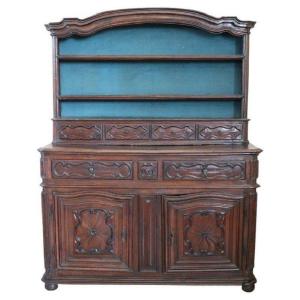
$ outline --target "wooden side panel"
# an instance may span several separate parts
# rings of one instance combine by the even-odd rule
[[[139,272],[156,272],[160,271],[162,267],[161,262],[161,248],[162,244],[161,235],[161,204],[160,197],[153,195],[144,195],[140,196],[139,209],[139,251]]]

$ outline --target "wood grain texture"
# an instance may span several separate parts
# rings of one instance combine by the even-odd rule
[[[120,271],[131,272],[134,267],[132,248],[133,230],[133,217],[132,213],[135,205],[135,195],[127,194],[120,195],[108,192],[78,191],[67,191],[61,192],[55,191],[52,194],[56,202],[57,210],[57,215],[60,233],[59,244],[60,253],[58,262],[61,269],[76,268],[80,269],[82,268],[102,270],[104,272],[110,269]]]
[[[59,61],[87,61],[91,62],[100,61],[234,61],[243,59],[243,55],[59,55],[58,57]]]
[[[247,128],[248,120],[173,120],[82,120],[63,120],[55,119],[53,122],[54,135],[53,139],[55,144],[64,145],[72,145],[76,144],[81,145],[85,144],[90,145],[148,145],[177,145],[181,144],[186,145],[221,144],[244,144],[248,142],[247,133]]]
[[[163,24],[174,24],[195,27],[213,33],[221,33],[228,32],[233,35],[239,36],[244,35],[250,32],[250,29],[254,27],[255,22],[249,21],[242,21],[235,17],[228,17],[216,18],[197,11],[180,9],[164,8],[145,8],[143,9],[127,9],[104,12],[85,19],[71,18],[66,18],[59,22],[46,24],[46,28],[50,31],[52,35],[63,38],[75,35],[82,36],[86,36],[102,30],[119,26],[156,23]]]
[[[224,193],[220,194],[213,192],[204,192],[192,195],[166,196],[163,198],[167,221],[166,234],[167,237],[166,244],[167,251],[166,262],[168,272],[185,272],[189,270],[201,270],[217,268],[223,268],[232,269],[241,268],[239,257],[241,255],[242,247],[240,233],[242,226],[240,222],[240,216],[242,213],[243,201],[241,197],[237,195]]]
[[[58,131],[58,135],[61,140],[101,140],[102,138],[102,130],[101,126],[93,125],[67,125],[60,127]]]
[[[102,179],[132,179],[132,162],[128,161],[90,161],[58,160],[52,162],[52,171],[53,177],[60,178],[67,178],[74,179],[78,178],[85,179],[89,178],[91,179],[95,178]]]
[[[202,161],[164,161],[164,166],[163,173],[164,179],[171,180],[218,180],[241,179],[245,179],[245,166],[244,162],[220,161],[200,162]]]
[[[256,279],[253,273],[255,247],[258,163],[257,157],[261,150],[248,143],[248,123],[247,114],[249,59],[249,33],[255,22],[241,21],[235,17],[216,18],[203,13],[190,10],[161,8],[117,10],[101,13],[85,19],[68,18],[56,23],[45,25],[53,37],[53,105],[54,109],[53,130],[53,144],[41,148],[42,205],[45,271],[43,278],[46,290],[55,290],[60,283],[73,284],[230,284],[241,285],[244,291],[249,292],[254,290]],[[234,62],[242,64],[242,93],[233,95],[125,95],[115,96],[94,95],[84,96],[85,100],[94,101],[110,100],[117,101],[128,101],[140,99],[160,101],[188,100],[232,100],[241,101],[241,119],[62,119],[60,106],[62,102],[82,100],[83,96],[75,95],[60,95],[60,62],[68,63],[73,61],[82,62],[137,62],[148,61],[159,62],[170,61],[192,63],[196,61],[229,63]],[[168,24],[192,27],[214,34],[225,34],[243,37],[243,52],[239,55],[183,55],[126,55],[59,55],[58,40],[73,36],[89,36],[104,29],[141,24]]]

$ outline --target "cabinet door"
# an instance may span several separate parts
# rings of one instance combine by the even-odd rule
[[[163,197],[166,220],[165,219],[166,239],[166,272],[183,271],[198,271],[222,269],[240,269],[241,263],[242,235],[243,201],[241,197],[227,194],[205,193],[176,196],[165,196]]]
[[[134,268],[133,255],[134,236],[133,231],[133,221],[135,202],[135,195],[124,195],[102,192],[86,192],[74,192],[54,193],[57,207],[58,219],[58,232],[59,256],[60,268],[73,269],[94,269],[104,271],[132,271]]]

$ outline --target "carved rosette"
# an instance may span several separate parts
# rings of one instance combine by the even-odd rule
[[[112,214],[108,210],[104,209],[84,209],[80,211],[76,210],[73,213],[75,223],[74,238],[74,248],[76,253],[81,254],[87,254],[91,255],[98,254],[109,254],[113,253],[113,231]]]
[[[53,177],[62,178],[68,178],[79,179],[83,178],[98,179],[132,179],[132,162],[130,161],[81,161],[69,161],[64,160],[60,161],[52,161],[52,171]]]
[[[188,215],[184,215],[184,220],[185,224],[184,229],[184,254],[188,256],[207,256],[224,255],[225,251],[224,236],[225,235],[224,228],[225,216],[225,212],[219,212],[212,210],[201,210]]]
[[[241,126],[237,125],[235,126],[219,126],[215,127],[203,126],[199,126],[199,132],[198,137],[201,141],[201,139],[206,140],[240,140],[242,137],[242,131]]]
[[[139,161],[138,164],[138,175],[139,179],[144,180],[153,180],[157,179],[158,173],[158,165],[157,161]]]
[[[164,169],[163,171],[164,179],[173,180],[206,180],[211,179],[220,180],[241,179],[245,179],[245,166],[244,162],[207,162],[209,163],[194,161],[164,161]]]

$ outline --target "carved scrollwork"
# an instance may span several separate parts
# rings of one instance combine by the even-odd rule
[[[164,164],[164,178],[166,179],[193,180],[201,180],[214,179],[221,180],[240,179],[244,179],[245,175],[245,167],[244,162],[207,162],[209,163],[194,161],[165,161]]]
[[[101,126],[93,125],[77,125],[79,126],[73,125],[66,125],[58,129],[58,135],[60,139],[65,140],[101,140],[102,138],[102,130]]]
[[[105,209],[84,209],[80,211],[76,210],[72,213],[75,221],[74,240],[74,244],[75,252],[81,254],[87,254],[91,255],[98,254],[109,254],[113,253],[113,230],[112,213]]]
[[[108,140],[135,140],[148,139],[149,137],[149,127],[140,125],[134,126],[127,125],[125,126],[114,125],[110,126],[106,126],[105,137]]]
[[[155,140],[191,140],[195,139],[195,129],[194,127],[185,125],[181,126],[169,126],[157,125],[153,125],[152,128],[152,138]]]
[[[78,161],[52,161],[52,172],[54,177],[65,178],[78,178],[111,179],[132,179],[132,162],[128,161],[84,161],[86,162]]]
[[[225,215],[224,211],[220,212],[213,210],[200,210],[184,216],[185,223],[184,230],[184,254],[188,256],[207,256],[224,255],[225,251],[225,246],[224,237],[225,233],[224,229]]]
[[[80,140],[80,144],[96,145],[105,144],[114,144],[118,143],[123,144],[177,144],[177,142],[187,144],[217,144],[232,143],[239,144],[247,140],[247,134],[246,136],[244,121],[213,121],[213,123],[204,120],[196,122],[183,120],[175,123],[165,120],[160,121],[156,120],[130,121],[125,121],[113,123],[111,120],[77,120],[68,120],[60,121],[54,120],[55,131],[54,142],[58,144],[77,144]]]
[[[203,126],[199,126],[199,132],[198,137],[199,139],[214,140],[236,140],[241,139],[242,135],[242,131],[240,126],[236,125],[238,126],[219,126],[215,127]]]

